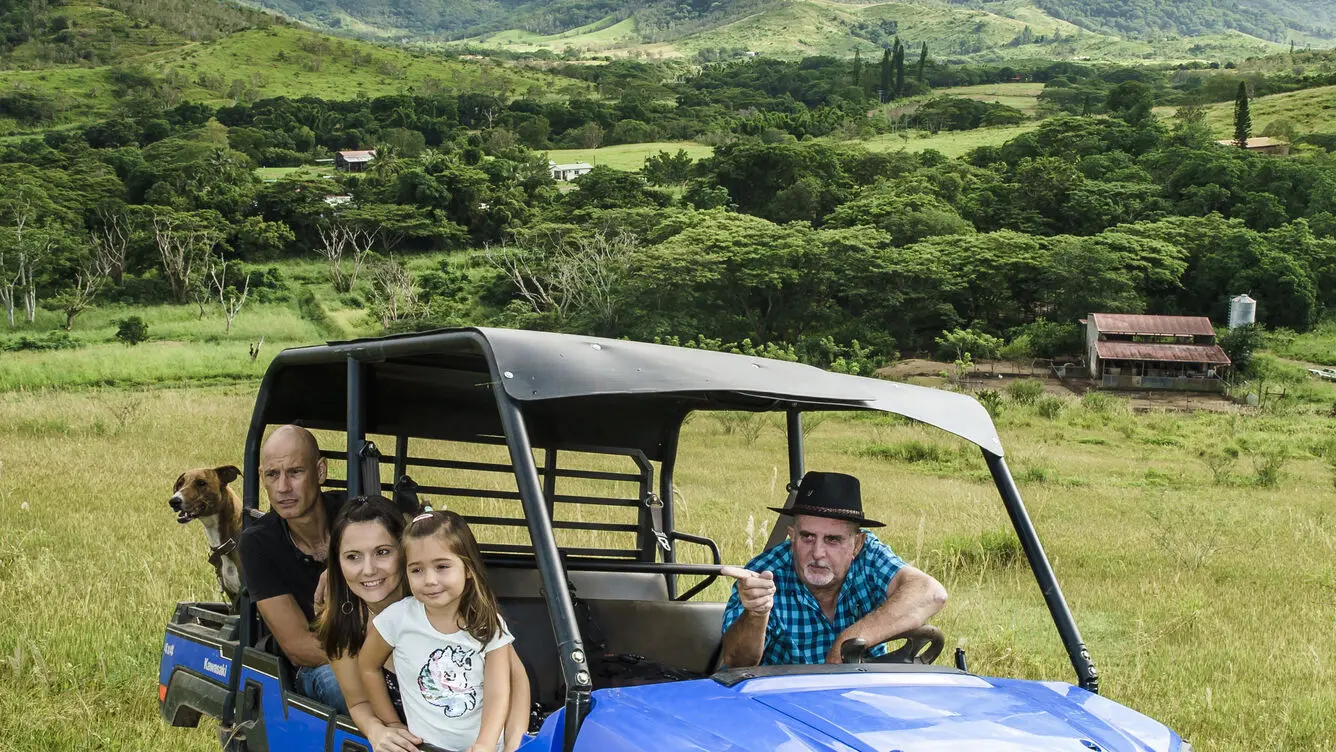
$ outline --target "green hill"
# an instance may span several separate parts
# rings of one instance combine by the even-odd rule
[[[897,0],[890,2],[853,3],[824,0],[742,0],[726,3],[668,3],[662,0],[629,6],[609,4],[608,0],[559,0],[555,2],[468,2],[464,0],[418,0],[412,3],[383,0],[260,0],[263,5],[327,28],[366,34],[388,34],[434,40],[466,38],[469,43],[517,52],[549,51],[660,57],[750,53],[792,58],[812,54],[850,55],[855,47],[878,50],[897,36],[915,46],[925,41],[938,59],[989,61],[1030,58],[1114,60],[1237,60],[1279,51],[1292,40],[1303,46],[1332,47],[1336,13],[1300,4],[1297,0],[1256,0],[1208,5],[1206,0],[1142,7],[1148,0],[1113,5],[1102,0]],[[1257,17],[1251,3],[1265,10]]]
[[[201,2],[191,4],[206,21],[187,23],[171,14],[177,0],[71,0],[29,20],[37,32],[0,54],[0,135],[27,132],[106,117],[115,112],[133,110],[137,101],[152,99],[170,104],[188,99],[217,105],[276,96],[314,96],[338,100],[413,91],[481,89],[500,93],[560,96],[587,91],[588,85],[518,64],[488,59],[474,60],[325,35],[257,12],[234,9],[212,13],[229,6]]]

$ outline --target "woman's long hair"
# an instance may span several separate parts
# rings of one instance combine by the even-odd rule
[[[403,538],[405,545],[411,540],[435,537],[448,547],[464,564],[467,577],[458,612],[462,628],[484,645],[491,641],[501,629],[498,605],[487,580],[481,552],[474,536],[464,518],[452,511],[427,511],[413,519],[405,531]]]
[[[336,516],[330,537],[327,562],[327,594],[325,608],[318,617],[317,636],[325,652],[331,659],[346,656],[356,656],[363,644],[370,615],[368,605],[351,591],[342,571],[341,550],[343,533],[350,524],[365,522],[379,522],[385,529],[397,547],[404,530],[404,518],[391,501],[381,496],[359,496],[347,501]],[[400,578],[398,588],[402,597],[408,595],[401,557],[400,565],[394,574]]]

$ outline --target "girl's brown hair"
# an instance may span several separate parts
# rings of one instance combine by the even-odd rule
[[[487,581],[481,552],[474,536],[464,518],[452,511],[427,511],[413,519],[404,532],[403,541],[406,549],[409,541],[435,537],[448,547],[465,565],[466,581],[458,613],[462,628],[484,645],[491,641],[500,630],[500,620],[497,602]]]
[[[384,526],[391,539],[398,545],[404,529],[404,518],[391,501],[381,496],[359,496],[347,501],[336,515],[330,538],[327,561],[327,595],[325,608],[317,617],[317,636],[326,655],[332,658],[344,656],[355,657],[364,643],[370,614],[367,603],[352,593],[343,574],[340,561],[343,534],[350,524],[364,522],[377,522]],[[399,590],[401,596],[408,595],[401,554],[398,576],[400,577]]]

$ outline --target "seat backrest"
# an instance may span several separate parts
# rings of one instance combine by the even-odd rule
[[[578,596],[583,599],[652,600],[668,600],[667,582],[664,575],[647,572],[627,573],[623,572],[569,571],[568,576]],[[539,597],[542,585],[540,575],[536,569],[490,567],[487,573],[488,582],[498,599]]]
[[[652,661],[704,674],[710,672],[720,644],[724,603],[585,598],[592,617],[602,632],[608,653],[635,653]],[[558,652],[545,601],[537,597],[499,598],[502,613],[515,637],[515,649],[531,671],[531,692],[534,700],[548,710],[561,706],[562,680]],[[592,650],[589,635],[583,635],[586,647]]]
[[[720,645],[724,603],[627,600],[588,600],[592,616],[603,631],[608,653],[632,653],[641,655],[651,661],[704,674],[714,668],[711,664]]]
[[[498,597],[499,605],[502,615],[515,638],[514,647],[530,673],[532,699],[548,711],[560,706],[564,698],[560,696],[562,678],[557,648],[546,603],[542,598]]]

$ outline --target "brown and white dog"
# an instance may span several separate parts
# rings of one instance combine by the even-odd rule
[[[240,475],[241,471],[235,466],[227,465],[214,468],[197,468],[183,473],[176,481],[169,504],[177,514],[177,521],[182,525],[198,518],[204,527],[210,550],[208,560],[216,570],[219,583],[231,603],[235,603],[241,588],[240,564],[237,549],[242,527],[241,521],[242,503],[238,496],[227,486]]]

